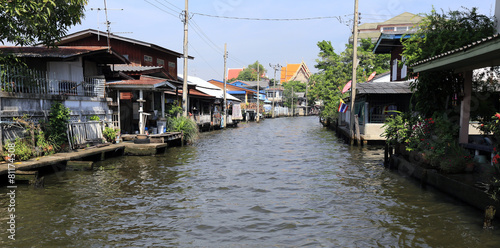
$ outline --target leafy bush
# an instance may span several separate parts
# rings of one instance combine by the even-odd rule
[[[179,117],[170,117],[168,121],[168,126],[167,130],[170,132],[181,132],[181,130],[184,134],[184,138],[188,143],[192,143],[198,138],[199,134],[198,125],[192,120],[186,117],[181,116]]]
[[[33,151],[32,146],[29,145],[29,141],[22,139],[17,138],[14,143],[14,147],[13,148],[14,152],[13,154],[15,155],[13,159],[21,160],[22,161],[30,159],[33,155]],[[7,156],[9,148],[11,148],[10,150],[12,151],[12,145],[10,141],[7,141],[5,145],[4,146],[4,152],[3,156]]]
[[[69,108],[65,107],[61,102],[55,102],[51,107],[51,111],[48,120],[48,128],[47,133],[48,139],[54,142],[57,147],[61,147],[63,144],[68,142],[67,133],[67,125],[69,122],[70,116],[70,112]]]
[[[382,136],[387,138],[387,143],[393,146],[397,144],[401,144],[405,145],[407,151],[413,151],[422,154],[428,164],[446,173],[455,173],[462,172],[465,168],[466,162],[473,160],[468,151],[458,145],[458,128],[449,119],[442,115],[435,115],[431,118],[423,118],[419,116],[412,116],[408,113],[402,114],[388,118],[384,124],[385,130]]]
[[[100,120],[99,116],[95,115],[93,115],[88,119],[91,121],[100,121]]]
[[[117,136],[117,133],[121,130],[108,127],[105,127],[104,132],[103,130],[103,135],[106,140],[106,141],[111,143],[115,141]]]
[[[172,104],[168,104],[167,107],[166,112],[168,116],[176,116],[181,113],[182,113],[182,108],[183,107],[179,106],[179,102],[176,99]]]
[[[384,131],[381,135],[381,137],[385,137],[388,144],[393,145],[404,143],[405,143],[406,139],[405,130],[405,120],[402,115],[398,114],[399,115],[392,116],[387,118],[385,124],[383,125]]]

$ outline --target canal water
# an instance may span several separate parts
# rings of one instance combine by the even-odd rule
[[[372,147],[359,148],[346,146],[331,132],[320,125],[317,117],[267,119],[259,123],[240,124],[237,128],[203,133],[197,143],[191,146],[171,148],[164,154],[153,157],[118,157],[97,164],[98,170],[87,172],[65,171],[47,175],[44,189],[19,187],[16,192],[16,241],[7,239],[8,197],[2,197],[0,207],[1,229],[0,246],[29,247],[499,247],[500,235],[498,231],[486,231],[482,229],[482,212],[468,206],[430,188],[423,189],[414,180],[383,168],[383,150]],[[8,190],[4,187],[0,192],[5,196]]]

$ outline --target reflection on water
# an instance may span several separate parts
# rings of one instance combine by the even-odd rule
[[[61,172],[47,176],[45,189],[39,190],[22,187],[17,190],[17,229],[15,245],[19,247],[31,246],[36,247],[146,247],[150,246],[185,247],[292,247],[299,246],[322,247],[496,247],[500,242],[497,231],[482,231],[482,213],[431,189],[422,189],[412,180],[387,170],[382,167],[383,151],[375,148],[351,148],[341,143],[332,132],[321,127],[316,117],[269,119],[259,123],[241,124],[238,128],[205,133],[195,145],[168,149],[165,154],[153,157],[118,157],[97,164],[104,169],[90,172]],[[6,229],[8,199],[2,197],[0,211],[3,224],[0,239],[2,245],[8,245]],[[0,193],[8,192],[3,188]]]

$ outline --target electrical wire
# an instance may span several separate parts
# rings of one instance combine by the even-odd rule
[[[160,10],[164,12],[177,18],[178,18],[178,15],[173,14],[169,12],[164,9],[161,8],[147,0],[143,0],[146,2]]]
[[[166,0],[163,1],[169,4],[180,11],[182,11],[184,10],[180,8]]]
[[[207,65],[218,75],[220,76],[220,70],[219,72],[213,67],[212,66],[196,49],[195,47],[190,44],[188,44],[190,48],[192,48]]]
[[[214,50],[218,53],[218,54],[223,55],[224,52],[222,48],[219,47],[216,43],[212,41],[208,35],[206,35],[202,28],[193,20],[192,19],[189,23],[190,26],[193,27],[193,31],[200,36],[201,39]],[[233,56],[229,56],[228,59],[232,60],[232,61],[242,65],[243,68],[246,64],[237,58],[233,58]]]
[[[203,37],[211,44],[213,49],[217,51],[218,53],[223,54],[223,49],[221,48],[210,39],[208,35],[206,35],[198,24],[193,20],[192,19],[189,23],[190,26],[194,28],[193,30],[198,33],[199,36],[203,38]]]
[[[341,22],[342,22],[342,17],[338,16],[332,16],[318,17],[298,18],[259,18],[239,17],[232,17],[224,16],[212,15],[200,13],[192,13],[194,17],[194,15],[198,15],[202,16],[215,18],[230,19],[243,20],[264,21],[306,21],[310,20],[331,19],[336,19]]]
[[[178,11],[164,4],[158,0],[155,0],[157,3],[174,12],[174,13],[177,12],[178,12]]]

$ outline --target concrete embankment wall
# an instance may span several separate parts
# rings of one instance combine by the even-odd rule
[[[392,155],[387,166],[391,169],[398,171],[419,180],[422,186],[431,186],[453,197],[481,210],[484,210],[487,206],[492,205],[496,207],[496,209],[500,209],[500,203],[492,200],[485,190],[474,186],[476,176],[472,174],[465,174],[449,175],[443,174],[434,169],[427,169],[409,162],[402,155]]]

